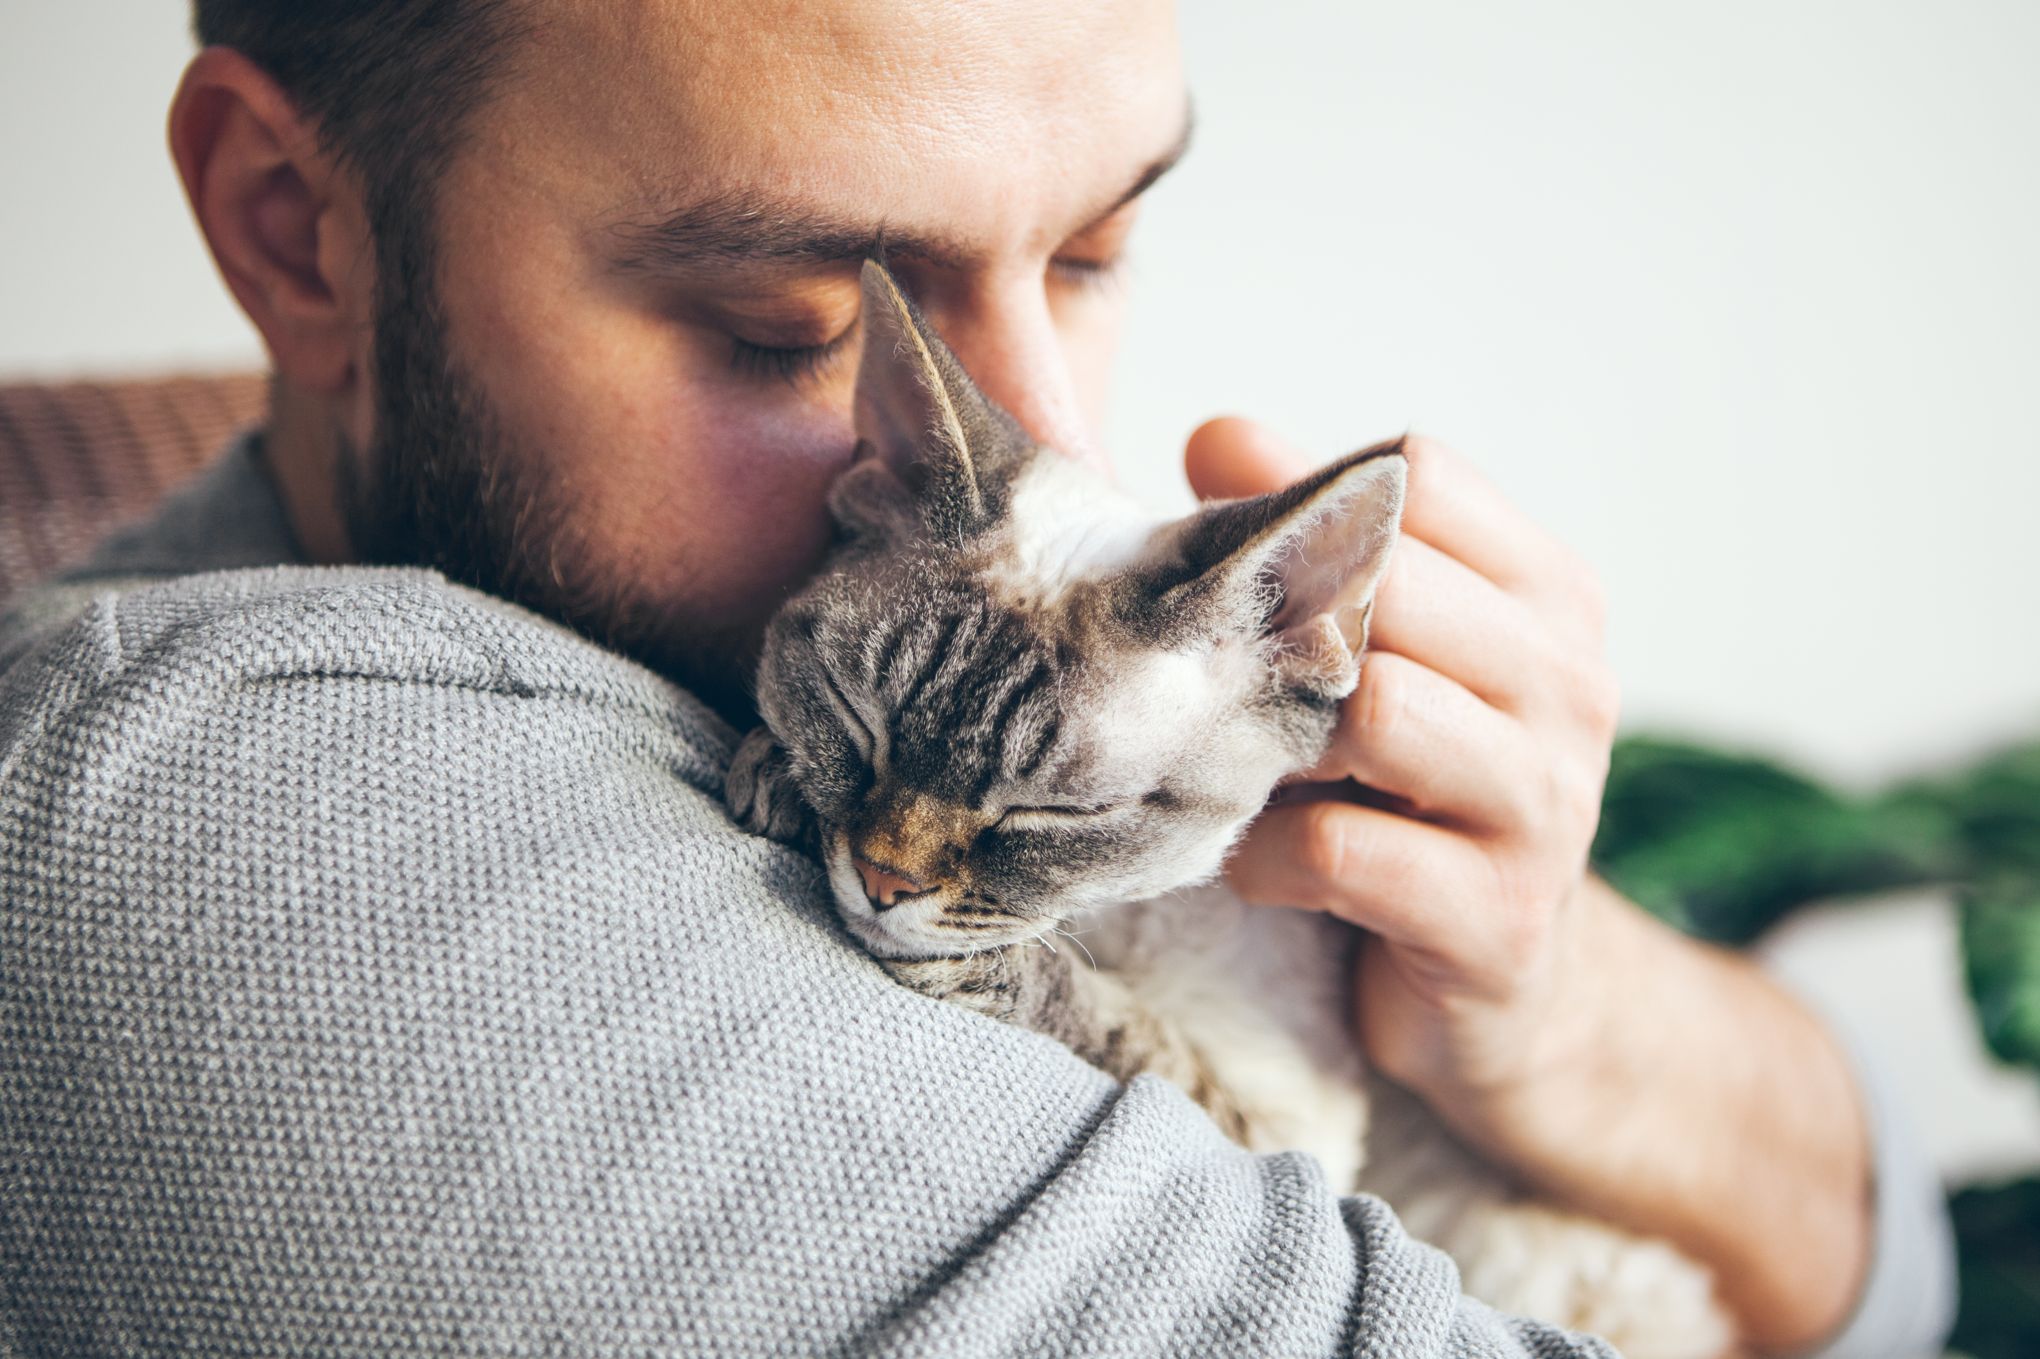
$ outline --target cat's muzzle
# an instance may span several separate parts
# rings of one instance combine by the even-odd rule
[[[882,958],[906,960],[959,956],[1032,938],[1035,931],[1017,918],[1009,935],[1005,930],[986,930],[983,920],[973,920],[969,929],[959,928],[951,912],[958,889],[948,884],[926,887],[869,861],[861,861],[876,873],[872,879],[859,869],[860,859],[851,848],[848,835],[841,827],[828,830],[823,845],[824,868],[840,919],[866,950]]]

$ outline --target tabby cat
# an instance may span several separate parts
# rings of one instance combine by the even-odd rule
[[[743,741],[728,777],[728,803],[742,824],[817,855],[846,928],[907,987],[1055,1037],[1118,1079],[1150,1071],[1178,1084],[1246,1148],[1311,1152],[1336,1188],[1381,1194],[1411,1229],[1455,1258],[1468,1292],[1506,1310],[1605,1335],[1634,1359],[1703,1359],[1726,1350],[1730,1335],[1707,1272],[1666,1246],[1536,1201],[1461,1147],[1411,1096],[1366,1072],[1347,1027],[1356,930],[1322,914],[1248,907],[1212,883],[1229,848],[1281,780],[1315,764],[1357,679],[1372,596],[1397,539],[1406,470],[1399,443],[1378,446],[1336,462],[1287,489],[1158,523],[1083,464],[1039,445],[978,389],[882,266],[865,265],[858,456],[830,491],[839,541],[821,573],[771,620],[756,679],[761,725]]]

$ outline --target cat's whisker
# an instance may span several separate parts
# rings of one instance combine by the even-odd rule
[[[1063,934],[1082,951],[1093,970],[1098,970],[1098,964],[1095,957],[1081,939],[1078,934],[1069,930],[1056,927],[1050,932]]]

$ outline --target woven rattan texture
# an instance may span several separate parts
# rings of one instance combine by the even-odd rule
[[[221,451],[231,433],[261,418],[267,386],[258,374],[125,381],[80,381],[51,384],[0,384],[0,609],[20,590],[85,554],[109,530],[142,514]]]

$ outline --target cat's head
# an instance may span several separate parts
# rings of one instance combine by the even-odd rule
[[[1321,757],[1342,700],[1355,686],[1371,600],[1397,537],[1406,469],[1398,444],[1357,453],[1276,494],[1208,506],[1175,522],[1144,517],[1092,470],[1033,441],[977,388],[883,268],[865,266],[864,345],[858,388],[859,455],[830,493],[840,541],[820,575],[773,618],[760,659],[757,700],[820,824],[825,866],[844,921],[873,952],[896,957],[955,955],[1037,936],[1089,907],[1137,899],[1207,879],[1279,781]]]

